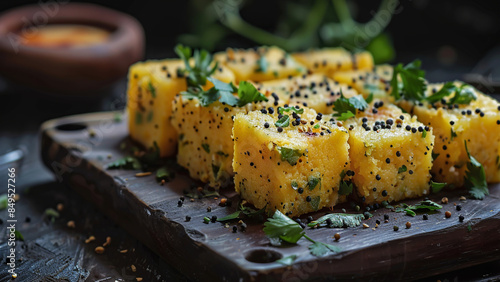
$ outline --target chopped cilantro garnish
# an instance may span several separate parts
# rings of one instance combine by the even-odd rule
[[[280,127],[288,127],[290,123],[290,117],[287,115],[283,115],[280,119],[275,122],[275,126]]]
[[[333,109],[336,113],[334,115],[338,120],[342,121],[355,116],[357,110],[363,110],[368,107],[368,103],[364,99],[362,95],[355,96],[348,99],[344,97],[341,92],[341,97],[336,100],[333,105]]]
[[[394,97],[398,101],[401,97],[401,92],[406,100],[412,100],[421,101],[425,96],[425,92],[427,88],[426,83],[424,78],[425,72],[420,69],[421,64],[421,60],[416,60],[404,66],[400,63],[394,67],[393,74],[391,82],[392,91],[390,95]],[[400,84],[398,78],[402,79]]]
[[[150,81],[148,84],[148,89],[151,94],[153,98],[156,98],[156,89],[152,84]]]
[[[307,185],[309,189],[310,190],[314,190],[319,183],[319,188],[321,191],[321,178],[320,178],[313,176],[309,176],[309,177]]]
[[[406,172],[407,171],[407,167],[404,165],[402,165],[398,170],[398,174],[401,173]]]
[[[431,180],[430,185],[431,183],[431,189],[432,193],[437,193],[441,191],[447,184],[448,183],[441,183],[435,182]]]
[[[268,101],[268,100],[265,95],[264,95],[258,91],[252,83],[246,81],[242,81],[239,83],[238,92],[238,98],[239,96],[238,106],[241,107],[249,103],[263,101]]]
[[[213,74],[218,67],[218,61],[211,67],[210,66],[212,63],[212,55],[208,51],[204,50],[194,50],[194,57],[190,47],[185,46],[178,44],[175,48],[176,53],[184,62],[185,66],[185,70],[184,70],[187,74],[187,85],[197,87],[205,85],[208,77]],[[194,65],[192,66],[189,61],[193,56],[194,60]]]
[[[128,156],[121,159],[119,159],[107,165],[107,169],[126,169],[139,170],[142,168],[141,164],[137,158]]]
[[[308,227],[312,227],[316,226],[323,227],[337,228],[348,227],[356,227],[360,225],[363,219],[365,219],[364,214],[349,214],[337,213],[328,214],[323,216],[316,220],[312,221],[308,223]],[[326,224],[328,219],[331,221],[330,225]]]
[[[303,114],[304,110],[305,109],[301,108],[298,109],[294,107],[278,107],[278,113],[280,114],[284,114],[282,113],[286,112],[288,113],[292,111],[298,114]]]
[[[341,180],[340,183],[339,191],[339,195],[348,195],[352,193],[353,189],[353,185],[351,181],[347,180]]]
[[[303,237],[314,244],[309,245],[310,254],[320,257],[330,253],[340,252],[339,247],[316,241],[307,236],[301,226],[297,222],[282,214],[278,209],[274,214],[272,218],[268,218],[268,221],[264,223],[264,232],[269,238],[272,244],[279,245],[283,242],[294,244]]]
[[[175,173],[168,168],[167,166],[162,166],[164,167],[160,167],[156,172],[156,180],[160,182],[161,181],[163,180],[168,181],[175,177]]]
[[[446,97],[451,96],[454,92],[454,96],[445,104],[451,105],[456,104],[470,104],[471,101],[477,99],[477,96],[475,92],[473,87],[467,84],[463,84],[458,87],[452,82],[448,82],[443,85],[441,89],[432,95],[425,98],[428,102],[433,103],[440,101]]]
[[[292,166],[297,164],[298,159],[302,156],[302,152],[300,150],[288,148],[286,147],[277,147],[277,149],[281,156],[281,160],[283,161],[287,161]]]
[[[481,163],[480,163],[469,153],[466,140],[464,141],[466,150],[469,160],[467,164],[467,170],[465,174],[465,187],[469,189],[469,193],[473,199],[484,199],[485,195],[489,195],[489,192],[484,169]]]
[[[250,207],[245,206],[240,202],[238,205],[238,210],[235,212],[225,217],[223,217],[216,220],[220,222],[221,222],[239,218],[247,217],[248,218],[254,218],[263,214],[265,213],[266,207],[263,208],[259,210],[254,209]]]
[[[210,153],[210,149],[209,144],[204,143],[202,144],[201,145],[205,152],[206,151],[208,153]]]
[[[424,129],[422,133],[422,138],[426,138],[427,134],[427,131]]]
[[[412,216],[416,216],[416,213],[419,212],[434,211],[442,208],[442,206],[430,200],[425,200],[415,205],[408,205],[403,203],[399,205],[395,208],[395,212],[406,212],[407,215]]]
[[[321,200],[321,197],[319,196],[317,196],[312,198],[310,203],[313,209],[313,210],[317,211],[319,209],[319,205]]]

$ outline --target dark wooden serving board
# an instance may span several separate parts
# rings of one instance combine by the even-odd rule
[[[221,195],[232,200],[232,207],[221,207],[213,197],[197,199],[192,203],[188,198],[180,208],[178,202],[184,191],[194,185],[200,185],[181,172],[171,181],[162,186],[156,180],[154,174],[146,177],[136,177],[137,170],[105,170],[106,164],[128,155],[121,147],[123,143],[130,144],[125,120],[115,121],[115,113],[94,113],[62,118],[45,122],[42,126],[42,157],[47,167],[54,171],[56,176],[97,206],[106,214],[187,276],[196,280],[220,280],[235,281],[242,280],[291,281],[309,279],[338,279],[367,277],[381,279],[416,279],[494,260],[500,259],[500,185],[490,185],[490,196],[483,200],[458,200],[466,191],[443,192],[429,197],[438,203],[444,195],[450,199],[439,212],[429,215],[429,220],[423,220],[421,215],[411,217],[382,208],[372,212],[373,218],[363,221],[371,227],[306,229],[307,235],[315,240],[335,245],[341,248],[342,252],[319,258],[310,255],[307,240],[301,239],[298,244],[281,247],[272,247],[262,230],[264,224],[257,222],[247,222],[247,231],[232,232],[232,226],[237,224],[236,220],[230,222],[229,228],[224,227],[224,223],[203,223],[203,218],[215,215],[219,218],[235,212],[239,196],[229,189],[220,191]],[[273,260],[295,254],[299,257],[292,266],[283,266]],[[323,210],[312,214],[315,219],[329,211]],[[335,242],[332,237],[337,232],[341,234],[340,242]],[[450,211],[453,215],[447,220],[444,215],[445,211]],[[423,199],[403,201],[411,205]],[[389,223],[384,223],[384,213],[390,216]],[[378,228],[374,228],[377,218],[382,222]],[[461,214],[466,218],[462,223],[457,219]],[[408,220],[412,225],[409,230],[404,227]],[[455,204],[463,206],[461,211],[456,211]],[[400,228],[396,233],[392,228],[395,224]],[[191,221],[185,222],[186,215],[191,216]]]

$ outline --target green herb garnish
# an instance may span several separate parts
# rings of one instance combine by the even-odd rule
[[[406,214],[413,217],[416,216],[417,211],[418,212],[422,212],[431,211],[437,210],[442,208],[442,206],[432,201],[428,200],[425,200],[415,205],[408,205],[403,203],[395,207],[395,212],[406,212]]]
[[[481,163],[480,163],[469,153],[466,140],[464,141],[466,150],[469,160],[467,164],[467,170],[464,179],[465,187],[469,189],[469,193],[473,199],[484,199],[485,195],[489,195],[489,192],[484,169]]]
[[[8,205],[8,199],[7,194],[3,194],[1,195],[0,196],[0,210],[6,209]]]
[[[156,171],[156,180],[159,182],[163,180],[168,181],[175,177],[175,173],[170,170],[165,166],[161,167]]]
[[[282,161],[286,161],[291,165],[293,166],[296,165],[298,160],[302,155],[301,151],[296,149],[293,149],[285,147],[279,147],[278,145],[277,149],[280,154],[281,158]]]
[[[365,219],[364,214],[349,214],[337,213],[328,214],[323,216],[316,220],[309,223],[307,227],[315,227],[313,226],[324,227],[338,228],[349,227],[356,227],[360,225],[363,219]],[[329,225],[325,222],[330,218],[331,224]]]
[[[210,149],[209,144],[203,143],[201,145],[205,152],[210,153]]]
[[[264,214],[265,213],[266,207],[263,208],[259,210],[254,209],[250,207],[245,206],[240,202],[238,205],[238,210],[235,212],[225,217],[217,219],[217,221],[221,222],[239,218],[240,219],[244,217],[249,218],[255,218]]]
[[[406,172],[407,171],[407,167],[404,165],[403,165],[399,168],[398,169],[398,174],[401,173]]]
[[[298,109],[294,107],[278,107],[278,113],[280,114],[284,114],[282,113],[286,112],[288,113],[292,111],[298,114],[303,114],[304,110],[305,109],[301,108]]]
[[[343,121],[355,116],[357,110],[363,111],[368,107],[368,103],[364,99],[362,95],[355,96],[348,99],[343,96],[341,91],[341,97],[336,100],[333,105],[333,109],[336,113],[333,115],[339,120]]]
[[[148,89],[151,94],[153,98],[156,98],[156,89],[152,84],[150,81],[148,84]]]
[[[290,117],[287,115],[283,115],[282,117],[275,122],[275,126],[280,127],[288,127],[290,123]]]
[[[441,191],[447,184],[448,183],[441,183],[435,182],[431,180],[430,185],[431,183],[431,189],[432,193],[437,193]]]
[[[212,63],[212,55],[208,51],[204,50],[194,50],[194,56],[190,47],[184,46],[182,44],[178,44],[175,48],[176,54],[184,61],[185,67],[184,72],[187,73],[187,82],[188,86],[192,86],[196,87],[205,85],[208,77],[214,73],[218,67],[218,61],[211,68],[210,66]],[[191,58],[194,58],[194,65],[192,66],[189,62]]]
[[[238,106],[241,107],[249,103],[263,101],[268,101],[268,100],[265,95],[264,95],[258,91],[252,83],[245,81],[241,81],[239,84],[238,91],[238,95],[239,99],[238,102]]]
[[[426,83],[424,78],[425,72],[420,69],[421,64],[421,60],[415,60],[405,66],[400,63],[394,67],[393,74],[391,81],[392,91],[390,95],[394,97],[398,101],[401,97],[401,93],[403,94],[405,99],[408,100],[421,101],[425,96],[425,92],[427,88]],[[398,80],[399,77],[401,80],[401,84]]]
[[[107,169],[122,169],[139,170],[143,167],[137,158],[128,156],[121,159],[119,159],[107,165]]]
[[[321,191],[321,178],[318,178],[314,176],[309,176],[308,182],[307,185],[309,189],[310,190],[314,190],[314,189],[319,183],[319,188]]]
[[[316,241],[307,236],[301,226],[297,223],[277,210],[274,214],[272,218],[268,218],[268,221],[264,223],[264,232],[269,238],[272,244],[279,245],[283,242],[294,244],[303,237],[313,243],[309,248],[311,254],[320,257],[330,253],[340,252],[339,247]]]

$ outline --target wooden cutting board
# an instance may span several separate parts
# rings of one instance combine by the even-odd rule
[[[221,197],[229,198],[233,205],[224,207],[219,205],[220,200],[210,196],[192,201],[186,197],[182,206],[177,205],[180,197],[200,185],[188,177],[186,172],[180,171],[173,180],[162,186],[156,180],[154,175],[139,177],[134,170],[107,170],[106,165],[129,154],[123,147],[132,145],[128,137],[126,120],[116,120],[116,113],[108,112],[71,116],[45,122],[41,127],[42,139],[41,153],[45,164],[57,177],[98,207],[108,216],[187,276],[197,280],[212,280],[243,281],[264,280],[295,281],[307,279],[344,279],[348,278],[413,279],[425,277],[494,260],[500,259],[500,185],[490,185],[490,195],[483,200],[458,200],[466,191],[446,191],[430,196],[431,200],[438,202],[446,195],[450,202],[443,205],[443,209],[423,220],[422,215],[412,217],[383,208],[371,212],[374,216],[364,222],[370,227],[306,229],[306,234],[315,240],[341,247],[341,252],[320,258],[310,255],[308,248],[310,242],[302,238],[297,244],[278,247],[271,246],[263,231],[263,222],[247,222],[246,232],[239,229],[235,234],[231,228],[237,224],[237,220],[229,221],[229,228],[223,223],[204,223],[202,218],[216,216],[220,218],[235,212],[239,200],[238,195],[230,189],[220,191]],[[274,261],[291,255],[298,255],[293,266],[285,266]],[[310,215],[315,219],[331,211],[322,210],[300,217],[305,220]],[[336,213],[342,208],[353,211],[348,205],[334,208]],[[335,233],[340,233],[341,239],[336,243],[333,238]],[[403,201],[408,204],[414,204],[424,199]],[[384,214],[389,214],[389,223],[384,223]],[[452,213],[451,218],[445,218],[445,210]],[[411,222],[411,229],[404,228],[407,221]],[[464,222],[459,222],[459,215],[465,216]],[[457,211],[455,204],[461,205],[461,211]],[[382,223],[375,229],[376,220]],[[393,226],[398,226],[400,231],[394,231]],[[190,216],[192,220],[186,222],[186,216]]]

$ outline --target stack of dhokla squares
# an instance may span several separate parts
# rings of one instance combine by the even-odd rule
[[[127,110],[131,138],[147,149],[154,148],[164,157],[176,156],[178,164],[187,169],[191,177],[216,188],[232,186],[248,202],[259,208],[265,208],[270,212],[277,210],[295,216],[333,206],[350,198],[369,204],[394,201],[429,194],[432,182],[446,182],[450,188],[463,186],[470,155],[483,165],[488,183],[500,181],[500,104],[472,87],[460,82],[437,84],[422,83],[426,89],[417,99],[400,87],[406,81],[396,74],[405,71],[388,65],[375,66],[369,52],[352,53],[340,48],[327,48],[290,54],[277,47],[263,47],[251,49],[230,49],[213,55],[203,51],[192,51],[189,47],[178,46],[176,50],[181,58],[138,63],[130,67]],[[464,90],[469,98],[463,99]]]

